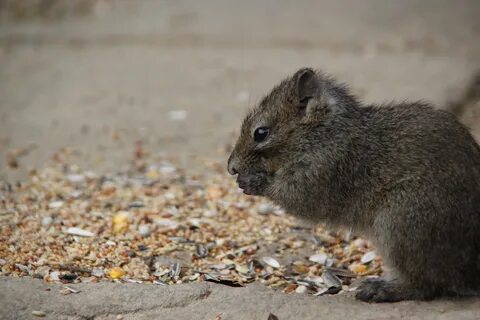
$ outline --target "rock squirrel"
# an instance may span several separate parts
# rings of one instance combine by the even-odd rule
[[[276,86],[244,119],[239,137],[228,161],[228,172],[237,176],[238,185],[246,194],[265,196],[294,215],[316,222],[324,222],[333,227],[347,228],[372,240],[391,272],[385,277],[364,280],[357,289],[356,298],[364,301],[387,302],[414,299],[431,299],[438,296],[449,295],[461,296],[478,294],[480,290],[480,149],[466,127],[448,112],[434,109],[426,103],[404,103],[379,106],[362,104],[345,87],[319,71],[303,68]]]

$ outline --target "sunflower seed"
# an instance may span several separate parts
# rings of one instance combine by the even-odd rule
[[[204,276],[206,281],[213,282],[230,286],[235,287],[243,287],[243,285],[238,281],[232,277],[228,276],[217,275],[205,273]]]
[[[375,251],[370,251],[366,253],[361,257],[361,263],[366,264],[370,263],[372,261],[376,258],[376,254]]]
[[[73,293],[79,293],[80,291],[75,290],[72,288],[65,286],[67,287],[64,287],[60,290],[61,294],[66,295]]]
[[[180,264],[175,262],[175,263],[172,264],[170,269],[171,269],[169,274],[170,278],[174,279],[175,278],[179,276],[181,271],[181,267]]]
[[[280,266],[279,262],[275,259],[271,257],[263,257],[262,260],[264,263],[272,267],[277,269],[281,267]]]
[[[54,201],[49,203],[49,208],[52,209],[58,209],[62,207],[64,203],[63,201]]]
[[[318,254],[316,254],[309,257],[309,261],[315,262],[320,264],[323,265],[326,263],[328,258],[326,254],[320,253]]]
[[[323,281],[328,288],[341,288],[342,284],[341,280],[334,274],[331,271],[327,270],[323,272],[322,277]]]
[[[165,282],[160,280],[154,280],[153,283],[159,285],[169,285]]]
[[[197,257],[202,258],[206,257],[208,255],[208,251],[207,247],[201,244],[197,244],[196,247],[196,253]]]
[[[325,287],[321,288],[319,288],[319,290],[313,295],[316,296],[320,296],[328,293],[329,289]]]
[[[128,206],[129,209],[136,208],[141,208],[145,206],[143,202],[141,201],[133,201],[135,202],[131,202]]]
[[[351,271],[346,269],[337,268],[331,267],[330,267],[326,269],[331,272],[335,275],[339,277],[350,278],[356,278],[357,275]]]
[[[31,314],[37,317],[45,317],[46,315],[46,313],[42,311],[39,311],[35,310],[31,312]]]
[[[219,263],[221,264],[216,264],[208,266],[212,269],[219,270],[221,270],[226,269],[227,267],[227,265],[223,263]]]
[[[244,274],[245,275],[249,273],[249,269],[248,267],[243,265],[237,265],[239,264],[235,265],[235,270],[241,274]]]
[[[171,220],[165,219],[156,219],[155,222],[158,225],[162,227],[166,227],[172,229],[173,229],[177,228],[178,224],[177,222]]]
[[[93,233],[87,230],[82,229],[75,227],[71,227],[67,229],[67,233],[76,236],[89,237],[93,237],[94,235]]]

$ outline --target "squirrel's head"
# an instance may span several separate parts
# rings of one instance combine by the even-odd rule
[[[335,86],[331,80],[320,73],[308,68],[302,68],[293,75],[280,83],[249,112],[243,122],[240,135],[228,161],[228,172],[233,175],[238,174],[238,179],[258,174],[273,176],[278,170],[288,166],[306,151],[310,149],[311,145],[309,137],[314,129],[320,126],[330,119],[341,109],[343,88]],[[249,194],[258,194],[254,191]]]

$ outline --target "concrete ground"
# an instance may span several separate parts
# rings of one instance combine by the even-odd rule
[[[303,65],[319,68],[348,83],[363,100],[371,102],[425,99],[444,109],[463,95],[469,82],[480,69],[480,4],[477,0],[449,1],[426,0],[310,1],[204,1],[178,1],[98,2],[90,14],[55,20],[35,19],[20,21],[4,18],[0,23],[0,179],[23,180],[29,168],[43,167],[58,148],[71,148],[73,161],[98,171],[117,169],[132,159],[135,141],[140,141],[154,154],[178,158],[187,169],[194,172],[203,170],[201,159],[223,160],[247,107],[253,105],[274,84]],[[215,319],[218,313],[222,319],[266,319],[271,311],[280,319],[346,318],[363,319],[480,319],[480,300],[420,302],[374,305],[357,302],[350,296],[314,297],[276,293],[257,285],[239,289],[209,284],[169,287],[140,285],[92,284],[79,285],[81,293],[61,297],[55,288],[48,292],[39,280],[2,278],[0,282],[0,318],[13,319],[32,318],[31,310],[43,309],[53,319],[107,319],[122,313],[125,319]],[[476,131],[478,122],[465,119]]]
[[[281,320],[290,319],[312,320],[317,319],[351,319],[360,320],[373,319],[377,320],[390,319],[480,319],[480,299],[468,299],[457,301],[441,300],[430,302],[403,302],[392,304],[368,304],[354,300],[351,293],[343,295],[316,297],[296,294],[288,295],[269,289],[262,285],[251,285],[245,288],[235,288],[209,283],[168,286],[109,283],[68,285],[73,289],[79,292],[66,295],[61,294],[62,285],[45,285],[41,280],[29,279],[15,279],[0,277],[0,301],[5,301],[0,310],[0,318],[6,320],[15,319],[33,319],[32,311],[43,311],[47,319],[70,320],[84,319],[105,320],[123,319],[128,320],[140,320],[155,319],[168,320],[191,319],[205,319],[218,320],[223,319],[268,320],[271,313]]]

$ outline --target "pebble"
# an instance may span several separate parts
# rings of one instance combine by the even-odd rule
[[[139,232],[143,237],[147,237],[151,234],[151,230],[149,225],[140,225],[139,228]]]
[[[295,290],[296,293],[298,293],[302,294],[307,292],[307,287],[303,285],[299,285]]]
[[[72,235],[84,237],[93,237],[94,235],[95,234],[87,230],[82,229],[75,227],[71,227],[67,229],[67,233]]]
[[[0,265],[5,265],[7,262],[5,259],[0,259]]]
[[[376,254],[375,251],[370,251],[366,253],[361,257],[361,263],[366,264],[371,262],[372,261],[376,258]]]

